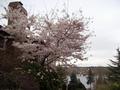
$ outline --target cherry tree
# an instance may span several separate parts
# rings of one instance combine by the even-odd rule
[[[20,57],[22,61],[28,60],[28,61],[32,62],[34,62],[29,60],[37,60],[41,65],[56,65],[56,63],[62,64],[67,64],[72,60],[77,60],[75,61],[84,60],[84,57],[83,57],[86,51],[85,50],[87,46],[86,43],[87,40],[90,35],[88,32],[87,27],[87,25],[89,21],[85,21],[85,19],[79,11],[79,16],[74,15],[67,15],[69,14],[64,11],[61,12],[55,11],[48,15],[48,14],[43,16],[39,15],[40,16],[35,16],[33,15],[29,17],[27,17],[23,14],[20,13],[20,10],[7,11],[6,9],[7,12],[7,16],[5,17],[12,19],[11,21],[15,22],[11,24],[6,27],[6,31],[15,37],[15,41],[13,45],[16,47],[20,48],[23,52],[23,53]],[[58,13],[63,13],[61,14]]]
[[[6,54],[0,52],[0,56],[4,58],[5,60],[3,61],[9,61],[9,65],[5,62],[3,66],[7,66],[6,67],[10,66],[9,69],[12,65],[12,69],[9,70],[13,73],[13,70],[15,73],[22,72],[14,75],[18,77],[16,78],[22,77],[20,76],[25,77],[22,82],[26,81],[28,83],[29,81],[25,80],[25,79],[30,78],[30,81],[31,80],[31,76],[32,74],[32,79],[34,79],[39,82],[40,85],[44,82],[42,81],[49,82],[55,82],[55,78],[57,82],[57,80],[61,80],[58,74],[57,69],[57,65],[68,65],[73,64],[73,61],[80,61],[85,59],[84,56],[85,55],[87,46],[88,46],[87,41],[91,34],[90,33],[87,27],[88,27],[89,20],[84,18],[81,12],[80,12],[76,14],[68,14],[65,9],[61,11],[55,10],[49,14],[41,15],[35,15],[27,16],[27,14],[26,10],[22,7],[20,6],[23,5],[19,2],[17,2],[18,6],[13,5],[11,9],[11,3],[8,8],[9,9],[5,9],[7,14],[3,16],[8,20],[8,25],[4,26],[4,30],[12,36],[14,37],[14,40],[12,44],[12,48],[6,48],[5,52]],[[11,57],[7,58],[3,56],[8,55]],[[49,78],[50,81],[47,80],[46,77]],[[32,80],[33,83],[35,81],[33,80]],[[23,79],[18,79],[21,80]],[[33,89],[36,90],[38,89]]]

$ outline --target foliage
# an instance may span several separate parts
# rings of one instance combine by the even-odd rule
[[[69,82],[77,84],[77,77],[75,73],[72,73],[70,77],[71,81]]]
[[[110,90],[120,90],[120,83],[112,83],[110,87]]]
[[[59,66],[56,66],[56,69],[51,68],[53,67],[48,66],[44,67],[42,66],[38,63],[34,61],[33,63],[27,62],[26,61],[21,63],[21,67],[16,70],[18,71],[14,71],[18,73],[19,74],[16,74],[18,78],[18,80],[19,83],[21,83],[20,85],[21,85],[20,87],[24,90],[28,89],[31,90],[59,90],[57,89],[62,88],[63,84],[65,84],[66,74],[66,72],[63,67]],[[33,86],[29,86],[30,83]],[[19,79],[23,79],[21,80],[19,80]],[[23,83],[24,81],[24,84],[21,84]],[[25,86],[23,85],[26,84]]]
[[[111,90],[120,90],[120,51],[118,47],[117,52],[117,56],[115,56],[116,60],[111,60],[112,65],[109,65],[108,71],[109,69],[108,79],[110,83],[109,87],[110,89]]]
[[[38,58],[40,64],[41,63],[43,65],[47,65],[53,63],[60,63],[64,64],[68,63],[71,59],[82,60],[84,59],[83,55],[85,54],[85,50],[87,47],[86,42],[88,38],[90,35],[87,31],[87,25],[88,21],[85,21],[85,20],[81,13],[79,17],[75,16],[76,15],[71,16],[64,11],[65,12],[61,12],[61,14],[62,16],[59,15],[59,12],[52,12],[51,14],[42,16],[35,16],[33,15],[27,18],[24,14],[20,14],[20,11],[18,10],[11,11],[6,10],[7,12],[7,13],[6,17],[12,19],[12,24],[8,25],[5,30],[12,35],[15,36],[15,41],[14,46],[20,48],[23,52],[24,53],[20,56],[22,60],[27,60],[35,58]],[[16,19],[13,18],[16,17]]]
[[[113,65],[110,65],[109,70],[109,77],[108,77],[110,81],[115,82],[116,82],[120,83],[120,50],[118,48],[117,51],[117,56],[114,57],[117,59],[116,61],[112,60],[111,61]]]
[[[109,71],[108,78],[108,82],[105,81],[104,83],[103,79],[101,74],[97,81],[96,90],[120,90],[120,51],[118,47],[117,52],[117,56],[115,56],[116,60],[111,60],[112,65],[109,65],[108,70]]]
[[[12,90],[10,89],[14,90],[19,89],[19,86],[15,78],[12,74],[6,73],[0,73],[0,90],[4,90],[8,89]]]
[[[74,73],[72,73],[70,77],[70,81],[68,85],[68,90],[86,90],[85,86],[80,82],[80,79],[77,79],[76,74]]]
[[[95,90],[110,90],[110,88],[109,84],[98,84],[97,83],[96,88]]]
[[[59,88],[61,88],[64,83],[65,74],[64,70],[57,67],[57,64],[62,65],[70,64],[69,62],[74,59],[77,61],[81,60],[85,60],[84,59],[83,55],[87,52],[85,51],[87,47],[86,42],[88,38],[90,35],[87,31],[87,27],[88,21],[85,21],[84,17],[81,14],[78,18],[74,15],[70,16],[65,11],[61,12],[60,17],[58,12],[54,12],[48,15],[40,16],[35,16],[33,15],[28,17],[23,13],[21,12],[21,8],[13,9],[12,10],[9,6],[8,11],[6,8],[6,15],[4,15],[5,19],[6,17],[10,23],[4,27],[4,30],[14,37],[14,41],[12,45],[4,51],[0,51],[0,61],[1,67],[0,71],[4,72],[5,73],[13,73],[16,78],[17,82],[20,83],[20,88],[24,90],[56,90]],[[31,88],[36,85],[35,89]],[[10,57],[5,57],[6,55]]]
[[[88,78],[87,84],[90,84],[94,82],[94,76],[92,71],[90,67],[89,69],[88,74],[87,80]]]
[[[85,86],[81,83],[80,79],[78,79],[78,83],[77,90],[86,90]]]
[[[77,78],[75,73],[72,73],[70,77],[70,81],[68,85],[68,90],[76,90],[77,88]]]
[[[96,90],[120,90],[120,84],[118,83],[112,83],[114,82],[110,83],[110,82],[106,84],[100,84],[96,86]]]

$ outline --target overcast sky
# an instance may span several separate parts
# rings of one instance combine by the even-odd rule
[[[89,57],[88,61],[86,61],[78,62],[77,65],[82,66],[105,66],[110,63],[109,60],[110,59],[114,59],[114,57],[116,54],[116,50],[120,45],[120,24],[120,0],[21,0],[21,1],[28,12],[32,14],[32,13],[36,14],[45,12],[44,13],[48,12],[52,9],[60,8],[60,10],[63,6],[65,2],[66,6],[67,9],[68,7],[68,12],[75,12],[79,10],[80,8],[83,12],[84,16],[93,18],[92,19],[93,23],[89,25],[90,30],[95,32],[96,37],[92,37],[91,39],[92,45],[91,43],[91,48],[89,52]],[[11,1],[16,1],[14,0],[1,0],[0,3],[0,13],[4,11],[3,6],[7,7],[7,4]],[[2,22],[4,21],[0,20],[0,24],[4,23]]]

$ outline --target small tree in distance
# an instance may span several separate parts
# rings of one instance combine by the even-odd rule
[[[89,68],[88,71],[88,75],[87,80],[88,78],[87,84],[91,85],[90,86],[90,90],[91,90],[92,86],[92,84],[94,81],[94,76],[91,68]]]
[[[75,73],[72,73],[70,77],[70,81],[68,85],[68,90],[77,90],[77,78]]]
[[[86,90],[85,86],[81,83],[80,79],[77,79],[77,77],[75,73],[72,73],[70,77],[70,81],[68,85],[68,90]]]

